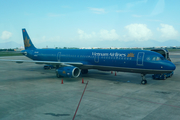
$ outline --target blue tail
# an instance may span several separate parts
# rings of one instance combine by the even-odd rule
[[[33,45],[33,44],[26,30],[27,29],[22,29],[23,38],[24,42],[24,45],[25,49],[32,49],[32,50],[37,48]]]

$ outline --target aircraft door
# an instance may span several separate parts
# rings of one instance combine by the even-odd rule
[[[95,63],[99,63],[99,55],[96,54],[94,58]]]
[[[61,52],[58,52],[57,55],[57,61],[60,62],[61,60],[60,61],[61,57]]]
[[[143,66],[144,53],[145,52],[139,52],[137,58],[137,65]]]

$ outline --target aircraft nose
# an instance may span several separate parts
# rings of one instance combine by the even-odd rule
[[[175,67],[174,63],[168,61],[168,63],[166,65],[168,69],[174,71],[176,69],[176,65]]]
[[[176,66],[172,63],[171,69],[174,70],[176,69]]]

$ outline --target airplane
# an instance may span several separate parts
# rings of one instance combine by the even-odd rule
[[[126,50],[104,49],[37,49],[33,44],[26,30],[27,29],[22,29],[23,38],[25,50],[21,51],[24,55],[33,60],[2,60],[1,58],[1,61],[13,61],[17,63],[24,63],[24,62],[40,64],[44,64],[48,65],[53,66],[56,68],[56,75],[58,78],[61,77],[70,77],[75,78],[79,77],[80,73],[83,74],[87,74],[89,69],[95,69],[103,71],[111,71],[126,72],[137,73],[141,74],[142,78],[141,84],[146,85],[147,81],[145,77],[146,74],[160,74],[173,72],[176,68],[176,67],[172,62],[165,59],[162,55],[158,53],[153,51],[141,50]]]

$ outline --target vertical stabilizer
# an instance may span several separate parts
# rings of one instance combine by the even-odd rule
[[[25,49],[36,49],[36,48],[33,44],[26,30],[27,29],[22,29],[23,38],[24,44]]]

